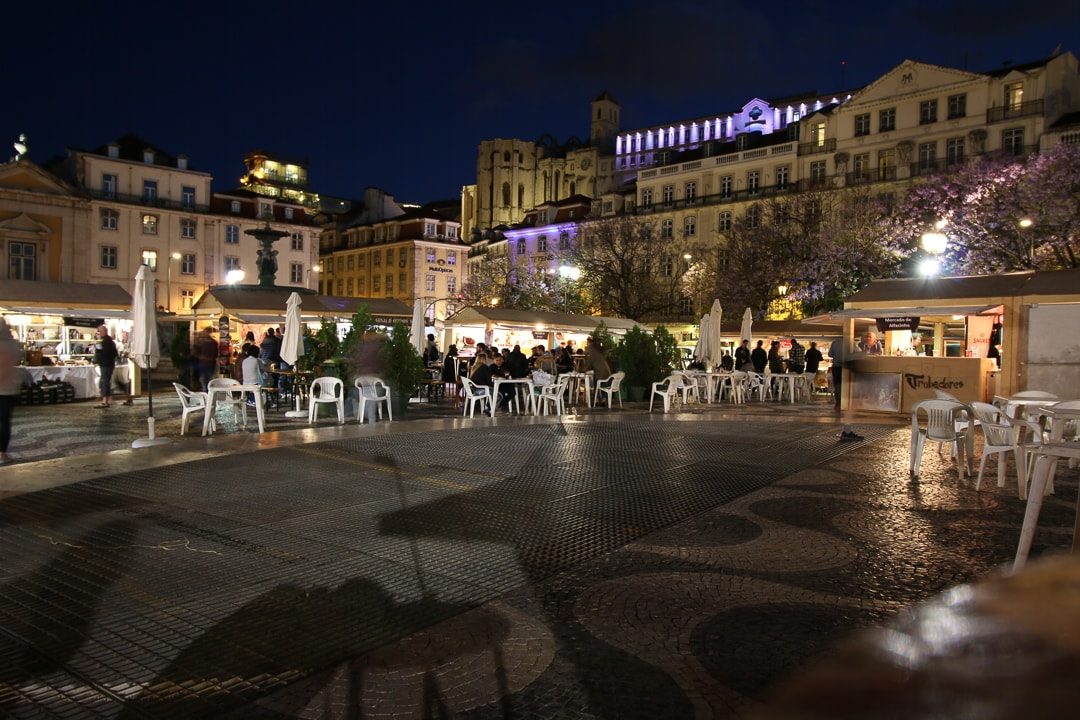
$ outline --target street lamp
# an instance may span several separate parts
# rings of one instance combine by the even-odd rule
[[[922,260],[919,266],[919,273],[926,277],[938,275],[941,270],[941,264],[940,257],[946,250],[948,238],[942,231],[947,226],[947,221],[943,219],[935,223],[935,231],[924,233],[921,237],[921,248],[932,257]]]
[[[1027,237],[1028,243],[1028,255],[1029,265],[1033,270],[1035,269],[1034,254],[1034,234],[1029,232]],[[1022,230],[1026,230],[1031,227],[1034,223],[1032,219],[1025,217],[1019,220],[1018,225]]]
[[[305,285],[309,287],[310,281],[310,276],[312,273],[319,274],[322,269],[320,264],[316,264],[309,268],[308,268],[306,272]],[[318,290],[318,288],[315,289]]]
[[[237,268],[227,271],[225,279],[227,284],[232,285],[239,283],[245,278],[245,271],[241,269]]]
[[[179,252],[172,252],[169,258],[167,268],[167,304],[166,309],[171,312],[171,278],[172,260],[181,260],[182,256]]]
[[[559,275],[568,282],[564,286],[564,310],[568,308],[568,291],[570,282],[575,282],[581,278],[581,269],[573,266],[563,265],[559,267]]]

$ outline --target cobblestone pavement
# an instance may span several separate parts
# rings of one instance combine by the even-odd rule
[[[1014,487],[987,482],[978,494],[944,456],[928,451],[920,482],[907,478],[908,432],[894,422],[862,422],[863,443],[840,444],[837,425],[819,408],[764,406],[717,414],[706,409],[666,418],[637,411],[587,414],[559,421],[477,422],[448,431],[398,431],[246,452],[116,474],[0,500],[0,711],[13,717],[195,718],[582,718],[743,717],[760,707],[776,683],[855,631],[882,622],[907,605],[995,570],[1013,555],[1024,509]],[[1078,471],[1062,470],[1044,509],[1032,554],[1063,549],[1071,536]]]

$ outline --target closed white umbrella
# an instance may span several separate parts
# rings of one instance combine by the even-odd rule
[[[708,357],[707,362],[714,368],[721,366],[722,356],[722,349],[721,340],[722,332],[721,328],[722,312],[722,307],[718,299],[715,299],[708,315],[709,332]]]
[[[694,349],[693,354],[694,359],[707,363],[710,326],[710,315],[707,313],[702,316],[699,327],[699,337]]]
[[[423,354],[425,342],[425,338],[424,331],[425,327],[424,314],[424,304],[422,299],[417,298],[414,303],[412,318],[411,337],[412,343],[419,354]]]
[[[742,322],[740,330],[740,346],[742,340],[750,340],[752,346],[752,325],[753,319],[751,311],[747,306],[742,317]]]
[[[295,368],[296,361],[304,352],[301,313],[302,298],[298,293],[292,292],[287,300],[285,326],[280,353],[282,360]],[[293,393],[296,406],[295,410],[285,412],[286,417],[294,418],[301,417],[306,418],[308,413],[300,409],[300,395],[294,387]],[[300,375],[293,375],[294,384],[300,381]]]
[[[131,446],[135,448],[164,444],[171,441],[167,438],[155,438],[151,372],[160,359],[157,331],[154,284],[149,266],[144,264],[140,266],[135,279],[132,309],[132,330],[129,337],[128,351],[130,356],[145,373],[147,381],[148,407],[148,437],[135,440]]]

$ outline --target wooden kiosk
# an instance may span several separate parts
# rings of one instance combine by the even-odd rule
[[[1027,389],[1047,390],[1063,397],[1076,397],[1080,386],[1080,269],[981,276],[877,280],[847,299],[843,310],[807,321],[841,323],[843,336],[853,343],[872,329],[885,346],[881,355],[859,357],[853,372],[845,371],[843,406],[863,410],[908,413],[915,402],[933,397],[935,390],[944,390],[966,402],[991,400],[994,395],[1008,395]],[[992,346],[1000,350],[1001,365],[987,356]],[[923,341],[912,347],[915,335]]]

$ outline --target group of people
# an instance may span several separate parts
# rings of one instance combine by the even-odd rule
[[[726,370],[733,370],[762,373],[768,369],[771,374],[796,373],[816,373],[824,357],[815,342],[811,341],[808,348],[799,343],[797,339],[791,337],[791,347],[786,359],[781,356],[780,351],[781,344],[779,340],[773,340],[768,351],[764,350],[764,340],[758,340],[755,348],[750,350],[750,340],[744,339],[735,352],[733,360],[725,353],[726,364],[722,359],[721,366]]]

